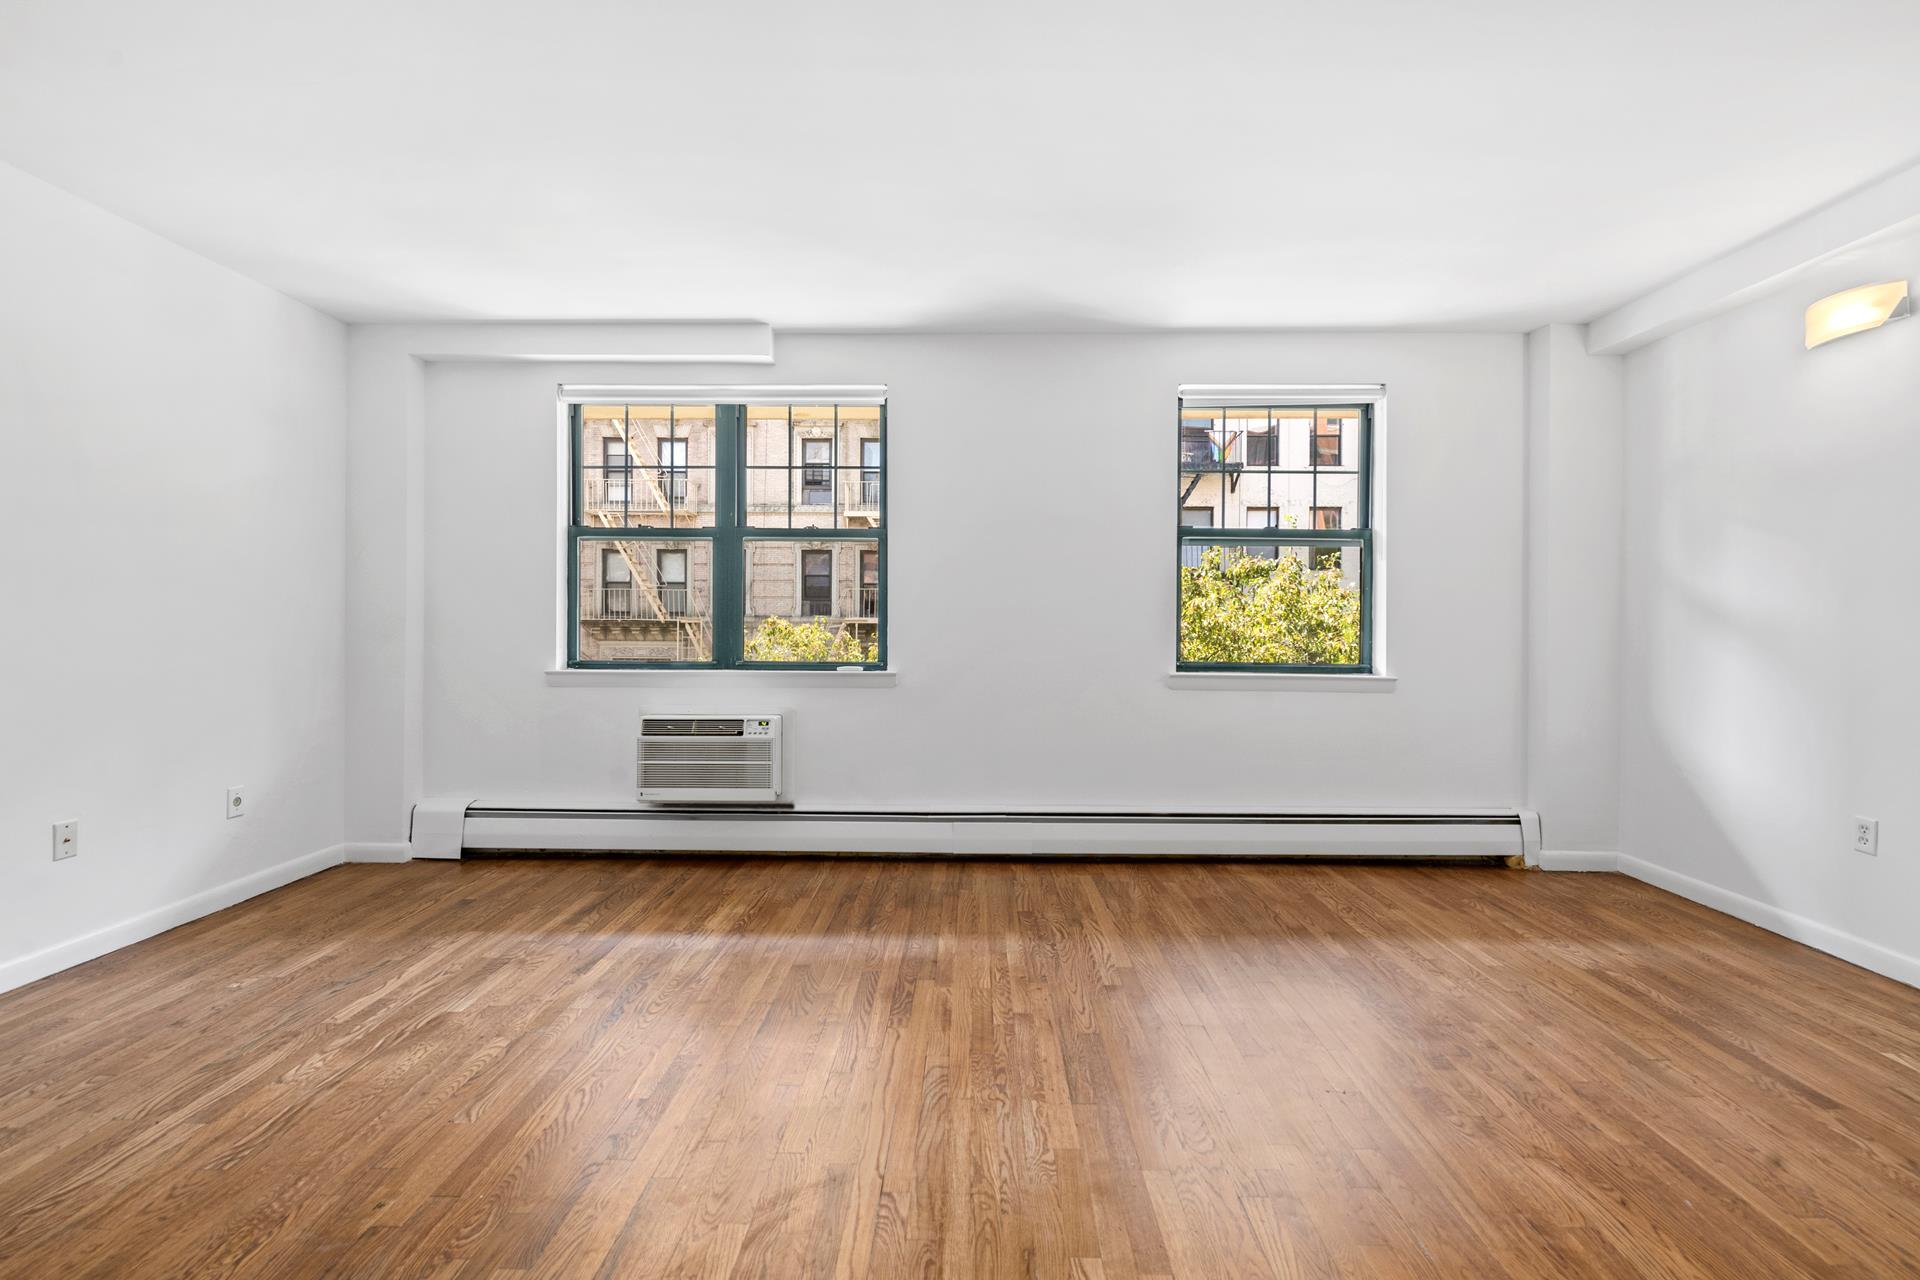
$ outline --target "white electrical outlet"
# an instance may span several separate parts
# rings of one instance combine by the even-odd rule
[[[1878,856],[1878,819],[1856,816],[1852,820],[1852,847],[1855,852],[1873,856]]]
[[[242,787],[232,787],[227,790],[226,794],[227,800],[226,817],[230,820],[246,816],[247,808],[246,789]]]
[[[53,823],[52,834],[52,860],[65,860],[77,856],[78,848],[77,842],[78,828],[77,820]]]

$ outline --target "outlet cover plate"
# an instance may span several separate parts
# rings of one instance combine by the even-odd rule
[[[1852,847],[1855,852],[1877,857],[1878,849],[1878,819],[1856,816],[1852,820],[1852,828],[1853,838]]]
[[[247,802],[246,789],[242,787],[232,787],[226,791],[226,817],[231,820],[246,816],[247,810]]]
[[[52,859],[56,861],[70,859],[76,857],[78,852],[77,839],[77,820],[53,823],[52,834]]]

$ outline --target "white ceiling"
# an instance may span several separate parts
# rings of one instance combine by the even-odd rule
[[[1316,3],[804,3],[374,0],[7,0],[0,7],[0,158],[345,319],[756,318],[784,327],[1020,328],[1269,326],[1525,327],[1591,315],[1920,155],[1920,4],[1912,0],[1322,0]]]

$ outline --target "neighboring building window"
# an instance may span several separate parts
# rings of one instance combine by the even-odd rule
[[[860,567],[859,588],[860,594],[858,613],[861,618],[870,619],[877,616],[879,588],[879,557],[877,551],[863,550],[859,554]]]
[[[1177,668],[1198,670],[1371,671],[1370,407],[1181,403],[1180,405],[1179,470]],[[1241,458],[1214,449],[1203,464],[1195,441],[1244,440]]]
[[[1255,529],[1271,529],[1280,527],[1279,507],[1269,506],[1261,507],[1257,506],[1247,508],[1246,528]],[[1247,545],[1241,548],[1244,554],[1253,558],[1274,559],[1279,556],[1279,547],[1263,543]],[[1204,549],[1195,549],[1193,562],[1197,565],[1204,561]]]
[[[800,612],[803,617],[827,617],[833,613],[832,586],[832,558],[830,550],[802,550],[801,555],[801,585]]]
[[[660,616],[674,618],[686,616],[689,611],[689,592],[688,551],[682,548],[661,548],[656,551],[657,576],[661,601]]]
[[[684,503],[687,499],[688,461],[688,439],[669,439],[658,441],[660,467],[659,482],[671,502]]]
[[[610,504],[623,506],[630,500],[631,459],[626,442],[618,436],[605,438],[603,445],[603,456],[604,464],[602,478],[604,482],[606,499]]]
[[[1342,452],[1343,428],[1348,419],[1329,415],[1323,412],[1315,415],[1313,431],[1313,465],[1317,468],[1339,468],[1342,464]]]
[[[632,596],[633,575],[624,554],[618,548],[608,548],[602,551],[601,562],[602,566],[600,600],[602,617],[623,618],[631,616],[633,603]]]
[[[858,506],[867,509],[877,509],[880,504],[881,445],[877,439],[862,439],[860,443],[861,471],[860,479],[861,491]]]
[[[880,404],[584,404],[573,408],[572,451],[569,666],[883,666],[885,661],[885,408]]]
[[[802,441],[803,456],[802,503],[809,506],[824,506],[832,503],[832,440],[808,439]]]
[[[1247,467],[1264,468],[1277,465],[1278,453],[1275,447],[1276,435],[1272,429],[1254,428],[1247,431],[1244,462]]]

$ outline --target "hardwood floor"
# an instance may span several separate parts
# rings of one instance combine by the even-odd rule
[[[586,1277],[1023,1276],[1116,1280],[1157,1276],[1885,1276],[1920,1273],[1920,993],[1620,877],[1441,867],[1272,864],[606,860],[342,867],[0,998],[0,1276]]]

